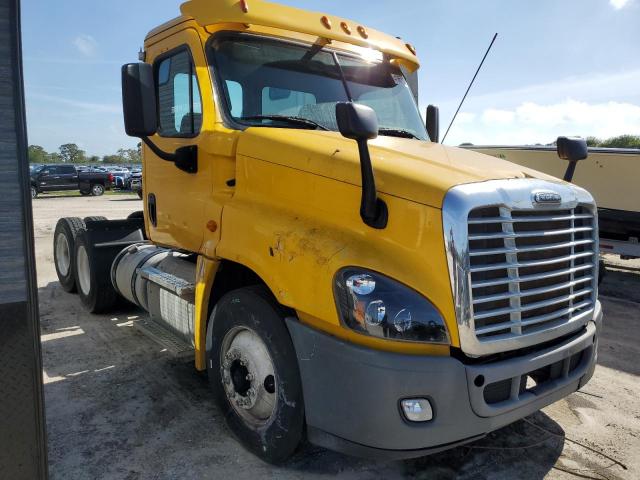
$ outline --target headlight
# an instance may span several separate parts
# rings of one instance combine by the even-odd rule
[[[335,295],[339,313],[344,326],[363,334],[395,340],[444,344],[449,344],[448,333],[442,317],[435,307],[425,298],[410,288],[380,274],[356,268],[347,268],[338,272],[335,278]]]

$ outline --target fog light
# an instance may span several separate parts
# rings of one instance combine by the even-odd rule
[[[417,398],[415,399],[406,399],[401,401],[402,410],[408,421],[415,422],[425,422],[433,419],[433,411],[429,400],[422,398]]]

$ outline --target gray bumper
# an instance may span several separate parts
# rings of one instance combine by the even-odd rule
[[[558,345],[523,356],[493,362],[483,365],[466,365],[454,358],[404,355],[372,350],[341,341],[289,319],[288,325],[297,353],[302,380],[309,440],[318,445],[353,455],[383,458],[410,458],[432,453],[474,440],[530,414],[581,388],[592,376],[597,358],[597,339],[602,321],[602,312],[598,302],[593,320],[581,331]],[[400,399],[429,398],[434,410],[434,420],[424,423],[410,423],[404,419],[399,406]],[[553,372],[533,389],[525,389],[527,373]],[[484,389],[492,390],[488,400]]]

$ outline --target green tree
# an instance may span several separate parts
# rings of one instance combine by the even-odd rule
[[[53,152],[48,155],[47,163],[62,163],[63,161],[62,157],[59,153],[55,152]]]
[[[640,149],[640,136],[630,135],[621,135],[614,137],[610,138],[601,142],[599,146],[609,148],[631,148]]]
[[[64,163],[82,163],[86,162],[86,153],[82,150],[74,143],[70,143],[59,146],[60,155]]]
[[[30,163],[43,164],[48,161],[49,153],[42,147],[38,145],[28,145],[28,157]]]
[[[88,158],[88,162],[93,164],[101,162],[100,161],[100,157],[96,155],[93,155]]]
[[[622,135],[602,140],[594,136],[590,136],[586,138],[587,144],[590,147],[613,148],[621,148],[640,149],[640,136],[634,135]],[[548,145],[550,146],[554,146],[558,143],[554,142]]]
[[[106,155],[102,157],[102,162],[107,165],[111,165],[121,163],[121,157],[118,155]]]
[[[137,149],[118,149],[117,155],[122,159],[121,162],[123,163],[134,164],[141,163],[141,158],[139,150]]]

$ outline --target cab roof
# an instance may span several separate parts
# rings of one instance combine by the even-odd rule
[[[250,24],[292,31],[364,47],[374,48],[384,52],[395,58],[402,59],[418,68],[419,62],[413,47],[400,39],[362,25],[354,21],[331,15],[309,11],[260,0],[191,0],[180,5],[182,15],[160,26],[149,32],[147,39],[163,31],[193,19],[201,27],[226,23]]]

